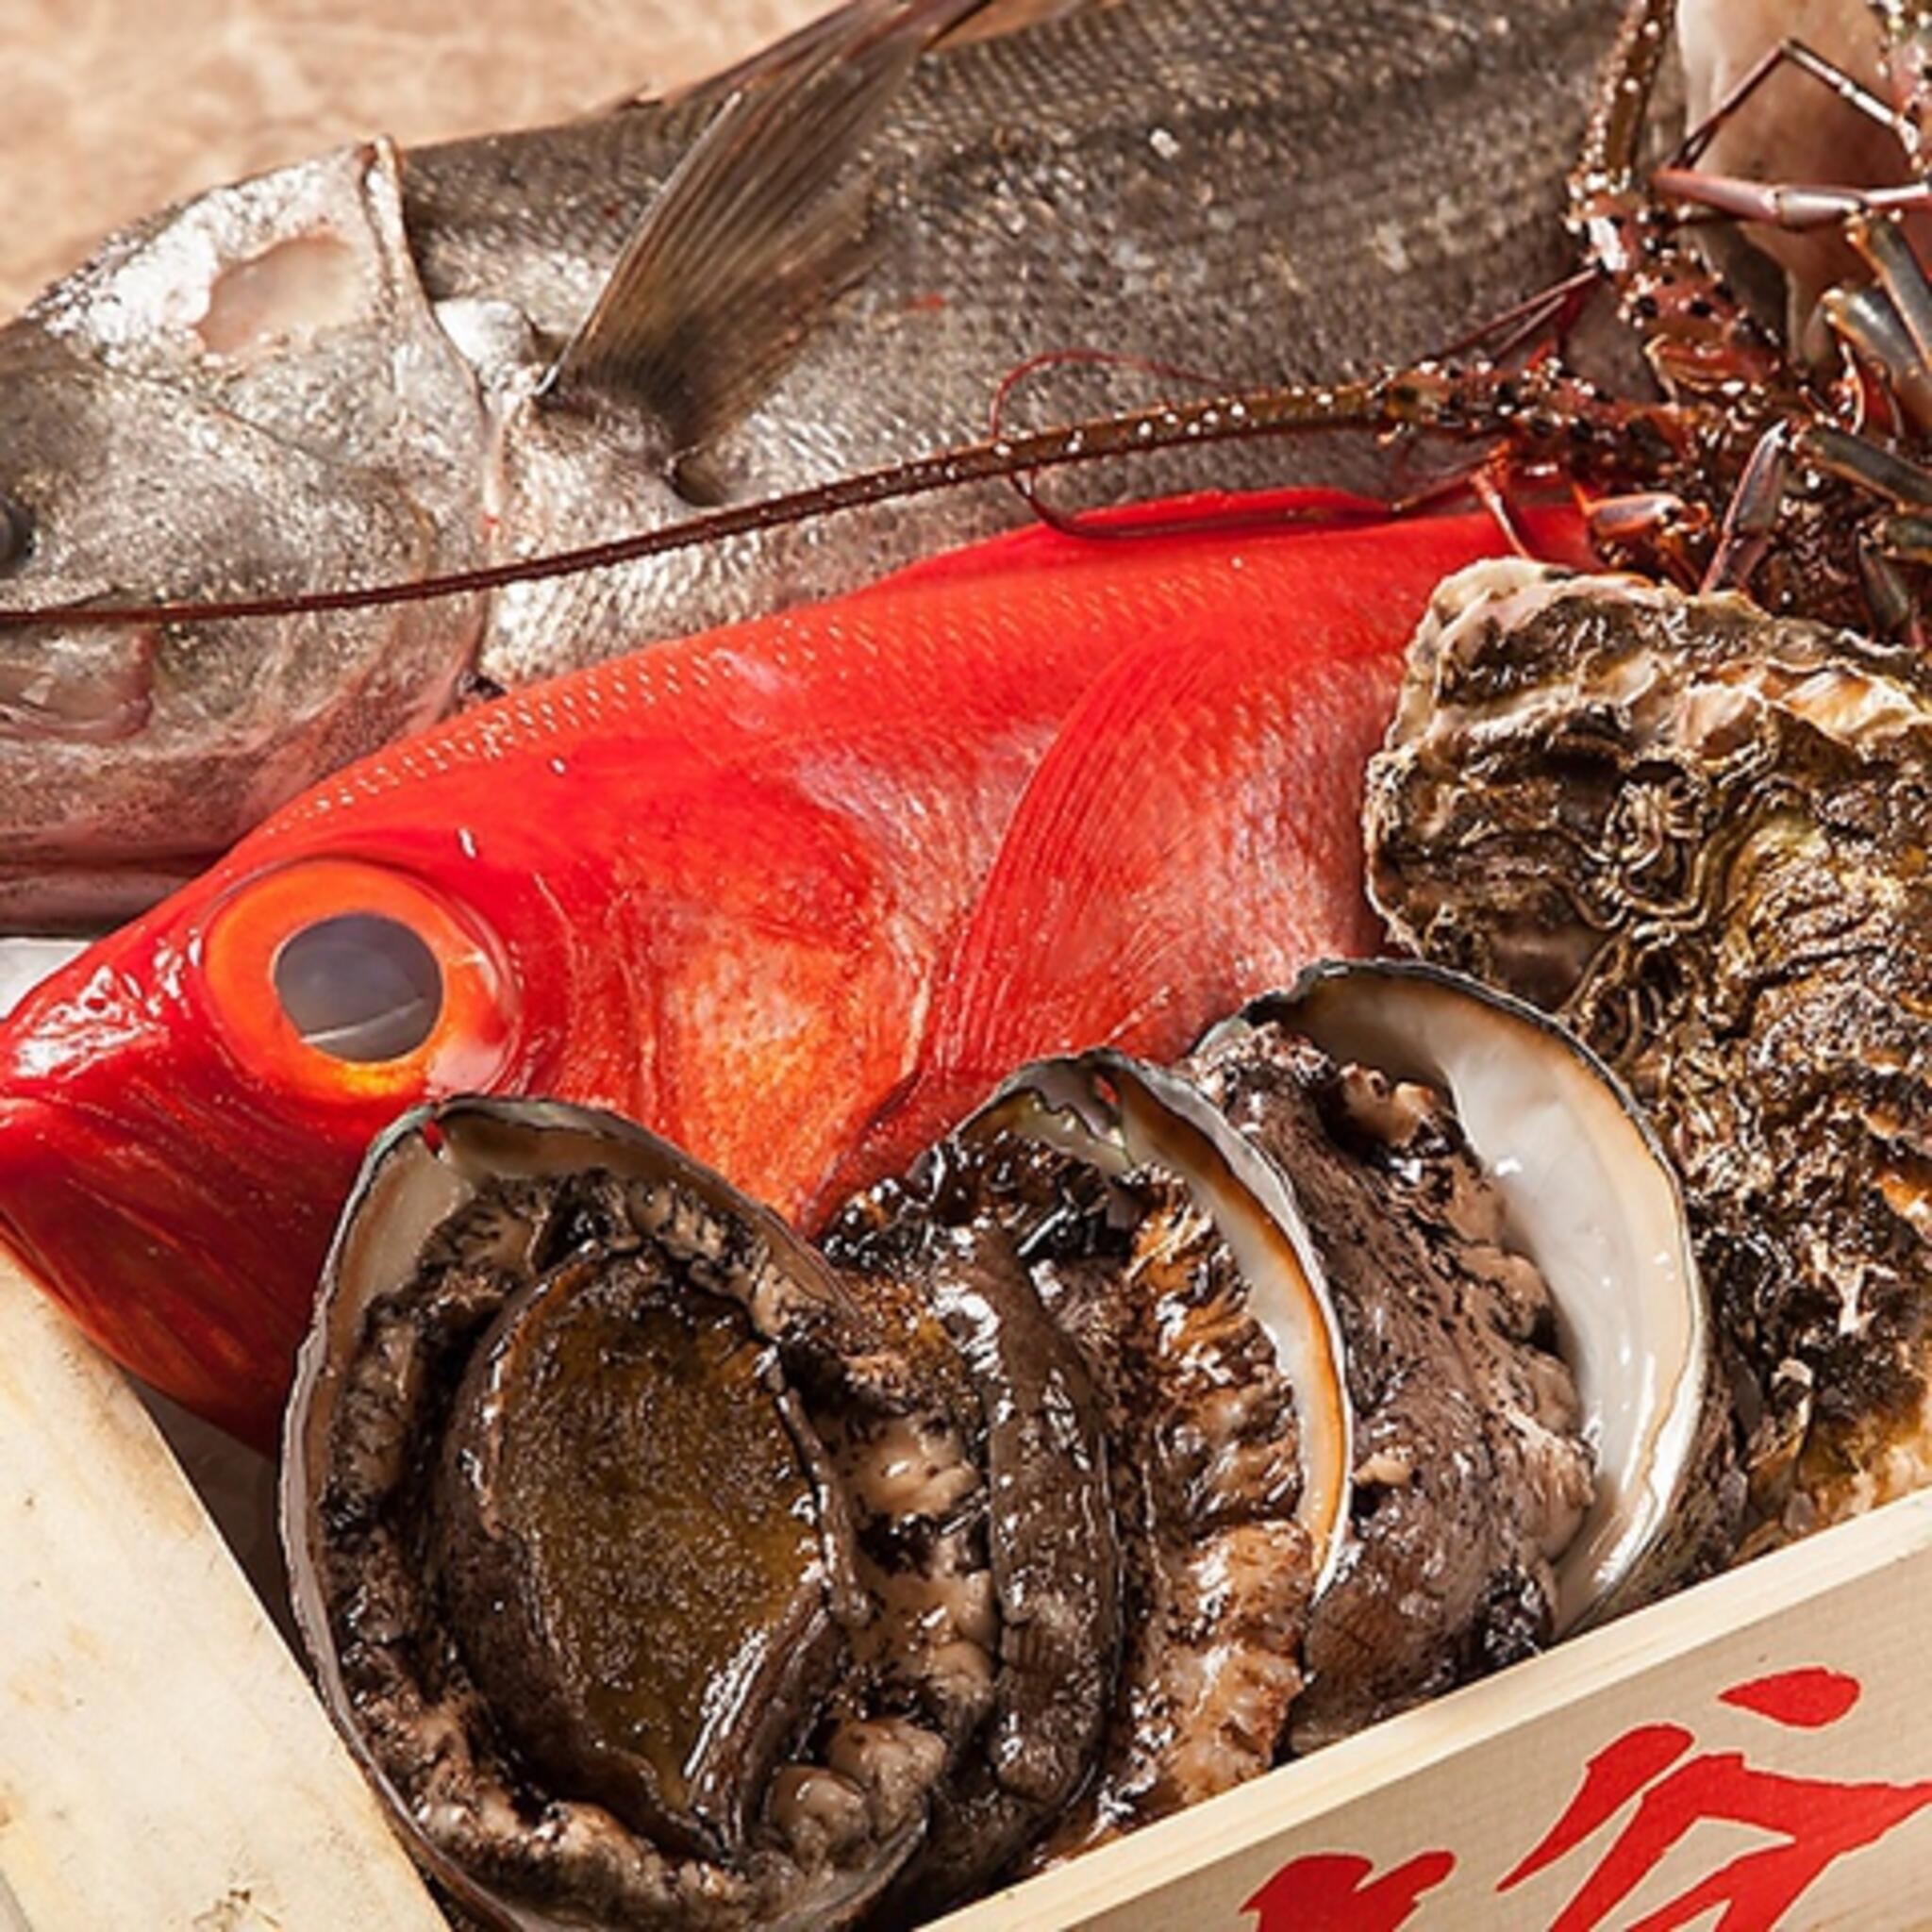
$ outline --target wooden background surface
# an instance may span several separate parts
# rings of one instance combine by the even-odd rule
[[[378,131],[408,142],[567,117],[630,92],[656,92],[698,77],[824,9],[824,0],[0,0],[0,53],[8,74],[0,122],[0,315],[9,314],[115,227],[194,191]]]

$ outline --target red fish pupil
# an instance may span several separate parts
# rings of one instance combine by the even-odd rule
[[[444,1003],[441,973],[430,949],[411,928],[387,916],[356,912],[330,917],[301,929],[280,946],[272,968],[275,990],[288,1021],[307,1044],[334,1058],[356,1064],[399,1059],[420,1047],[433,1033]]]

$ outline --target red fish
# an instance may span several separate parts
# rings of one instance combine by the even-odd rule
[[[1209,504],[1194,525],[1096,542],[1035,529],[934,561],[842,600],[679,641],[522,692],[355,765],[270,820],[205,877],[75,960],[0,1025],[0,1229],[105,1347],[145,1378],[240,1435],[270,1440],[327,1239],[369,1139],[406,1106],[457,1090],[550,1093],[626,1111],[807,1222],[930,1137],[1019,1060],[1107,1039],[1170,1055],[1216,1014],[1316,955],[1368,947],[1356,820],[1363,763],[1387,721],[1405,641],[1441,575],[1504,545],[1486,516],[1232,525]],[[1575,556],[1576,519],[1555,511],[1531,519],[1540,551]]]

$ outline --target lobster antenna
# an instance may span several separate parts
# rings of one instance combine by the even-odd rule
[[[1158,404],[1136,411],[1021,434],[1003,434],[755,502],[710,510],[660,528],[530,558],[410,580],[328,591],[234,599],[161,601],[134,605],[78,604],[28,609],[0,608],[0,632],[57,622],[64,627],[103,627],[342,612],[487,591],[618,565],[833,513],[1027,472],[1199,443],[1216,443],[1332,427],[1402,427],[1390,402],[1400,378],[1384,376],[1354,383],[1256,390],[1179,404]]]

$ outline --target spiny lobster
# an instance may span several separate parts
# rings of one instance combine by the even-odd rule
[[[1026,486],[1038,472],[1191,443],[1349,430],[1472,444],[1479,454],[1425,494],[1470,487],[1507,517],[1500,480],[1526,475],[1561,477],[1585,499],[1592,540],[1606,561],[1690,587],[1748,589],[1765,606],[1921,641],[1932,546],[1932,288],[1901,218],[1932,203],[1922,166],[1932,15],[1895,0],[1870,0],[1895,82],[1890,99],[1795,40],[1774,44],[1659,170],[1642,158],[1656,87],[1670,42],[1674,0],[1630,0],[1571,182],[1570,222],[1585,255],[1579,272],[1492,323],[1463,346],[1485,354],[1425,362],[1354,381],[1236,391],[1018,434],[996,428],[989,438],[775,498],[727,507],[641,535],[480,571],[291,597],[87,608],[62,614],[69,623],[104,625],[362,608],[600,568],[812,516],[1004,476]],[[1892,135],[1913,177],[1901,187],[1755,183],[1696,167],[1714,134],[1781,67],[1812,77]],[[1769,330],[1690,240],[1699,214],[1803,229],[1836,222],[1873,273],[1872,285],[1831,291],[1822,306],[1829,353],[1824,372]],[[1574,372],[1559,353],[1566,325],[1591,290],[1604,284],[1642,341],[1659,397],[1621,396]],[[0,611],[0,628],[36,621],[36,613]]]

